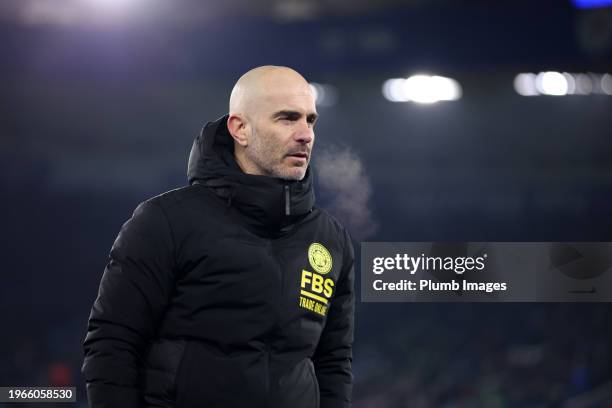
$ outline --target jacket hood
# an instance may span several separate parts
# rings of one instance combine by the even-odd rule
[[[230,206],[237,208],[251,226],[268,231],[278,230],[296,222],[312,211],[314,204],[314,196],[310,167],[306,172],[305,177],[299,181],[293,181],[264,176],[245,174],[235,161],[233,140],[227,128],[228,114],[214,121],[208,123],[194,141],[190,154],[187,174],[189,184],[203,184],[210,188]]]

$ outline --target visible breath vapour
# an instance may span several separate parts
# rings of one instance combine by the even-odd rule
[[[341,221],[348,229],[355,240],[360,241],[372,235],[376,230],[378,226],[377,222],[373,219],[372,212],[369,207],[369,200],[372,190],[370,182],[366,175],[360,157],[349,148],[329,147],[320,150],[317,154],[315,166],[318,176],[318,183],[324,203],[324,207]]]

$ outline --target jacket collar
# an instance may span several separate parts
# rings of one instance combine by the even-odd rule
[[[234,144],[226,125],[228,114],[207,124],[194,142],[190,154],[188,166],[188,184],[204,184],[213,190],[215,194],[237,209],[252,227],[269,232],[279,231],[301,219],[311,211],[314,205],[314,195],[310,167],[301,181],[292,181],[269,177],[246,174],[238,166],[234,158]]]

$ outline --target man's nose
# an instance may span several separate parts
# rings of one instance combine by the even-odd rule
[[[312,127],[307,123],[306,122],[302,124],[301,123],[294,136],[296,141],[303,144],[307,144],[311,142],[313,140],[314,136],[314,131]]]

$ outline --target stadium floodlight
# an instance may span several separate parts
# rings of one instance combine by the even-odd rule
[[[576,94],[584,95],[588,95],[592,93],[593,89],[593,84],[589,75],[581,73],[576,76]]]
[[[436,90],[430,76],[424,75],[415,75],[408,78],[403,84],[403,90],[404,94],[408,99],[410,101],[423,104],[428,104],[438,102],[438,99],[436,94]]]
[[[405,80],[404,78],[393,78],[384,82],[382,89],[383,96],[388,100],[392,102],[406,102],[409,100],[404,96],[403,89],[403,84]]]
[[[434,76],[430,78],[430,83],[435,92],[438,100],[443,101],[452,101],[460,99],[462,95],[462,89],[459,83],[455,79],[439,76]]]
[[[536,78],[535,85],[538,92],[545,95],[560,96],[567,95],[568,91],[568,83],[564,75],[558,72],[549,71],[539,73]]]
[[[383,85],[382,89],[384,97],[393,102],[411,102],[423,104],[431,104],[443,101],[451,101],[460,99],[462,95],[462,89],[459,83],[455,79],[440,76],[420,75],[415,75],[406,79],[398,78],[389,79]]]
[[[567,93],[568,95],[572,95],[576,93],[576,81],[573,75],[569,73],[565,72],[562,73],[562,74],[566,80],[567,84]]]
[[[530,73],[520,73],[515,77],[514,82],[514,88],[516,92],[520,95],[525,96],[535,96],[539,94],[536,88],[535,84],[536,78],[536,74]]]
[[[404,94],[408,100],[416,103],[427,104],[435,103],[441,101],[447,101],[456,100],[461,97],[461,88],[456,80],[449,78],[438,76],[415,75],[408,78],[403,84],[403,88]]]
[[[517,93],[523,96],[550,95],[554,96],[575,95],[584,95],[597,94],[612,95],[612,75],[608,74],[586,73],[574,73],[549,71],[536,74],[530,73],[521,73],[517,75],[514,80],[514,88]]]

